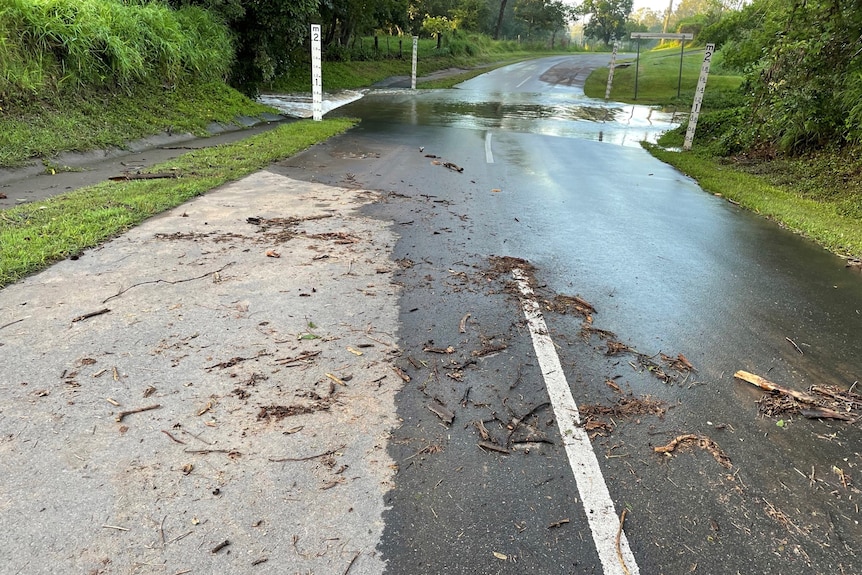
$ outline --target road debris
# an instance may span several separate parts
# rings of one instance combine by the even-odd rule
[[[400,378],[406,383],[408,383],[411,381],[411,377],[402,370],[396,366],[391,366],[392,369],[398,376]]]
[[[226,540],[221,543],[220,543],[213,548],[212,547],[211,553],[215,554],[222,550],[231,544],[229,540]]]
[[[157,409],[161,407],[160,403],[148,406],[119,412],[115,418],[115,422],[121,422],[126,416],[143,412]]]
[[[619,524],[615,541],[616,552],[622,568],[625,575],[629,575],[630,573],[623,556],[620,543],[626,515],[628,510],[624,508],[620,516]]]
[[[812,385],[807,393],[791,389],[752,373],[738,370],[733,376],[767,391],[757,402],[761,413],[771,417],[778,417],[787,414],[798,414],[811,419],[834,419],[855,422],[862,416],[862,395],[830,385]]]
[[[666,404],[647,395],[638,397],[629,394],[618,397],[614,404],[609,406],[598,404],[587,404],[580,406],[579,410],[584,423],[584,428],[592,440],[597,436],[606,436],[613,432],[616,426],[616,420],[643,415],[653,415],[662,418],[666,412]]]
[[[427,405],[427,408],[440,418],[443,421],[448,424],[451,424],[454,420],[455,414],[439,402],[433,402]]]
[[[309,456],[296,458],[287,457],[279,458],[269,458],[268,460],[271,462],[294,462],[307,461],[319,458],[330,456],[335,454],[344,449],[347,446],[343,444],[340,447],[326,451],[325,452]]]
[[[480,441],[477,445],[481,448],[492,451],[507,455],[511,453],[509,450],[496,444],[489,441]]]
[[[681,446],[694,445],[709,452],[716,460],[719,464],[728,469],[732,467],[732,463],[730,459],[714,440],[704,435],[696,434],[685,434],[676,437],[667,444],[663,446],[653,447],[656,453],[670,454]]]
[[[94,317],[105,314],[110,312],[111,310],[107,308],[104,308],[97,311],[87,313],[76,317],[71,320],[72,323],[80,322],[81,321]]]
[[[466,313],[461,319],[459,325],[459,333],[463,333],[462,334],[466,333],[466,326],[467,322],[471,316],[471,314],[470,313]]]

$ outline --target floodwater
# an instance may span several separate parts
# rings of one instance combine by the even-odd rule
[[[641,141],[655,143],[661,134],[678,126],[685,114],[660,110],[656,107],[609,102],[586,97],[578,80],[552,85],[540,79],[509,84],[504,82],[524,64],[496,70],[458,85],[452,89],[417,90],[388,88],[380,90],[348,91],[324,94],[324,114],[337,110],[336,115],[359,117],[368,122],[392,122],[403,124],[471,129],[500,129],[508,131],[600,141],[621,145],[639,147]],[[259,100],[290,116],[306,118],[311,116],[311,98],[306,96],[267,94]],[[541,68],[520,71],[525,74],[540,72]]]

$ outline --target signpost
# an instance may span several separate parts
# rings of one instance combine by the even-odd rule
[[[417,61],[418,53],[418,36],[413,36],[412,68],[411,83],[411,89],[416,90]]]
[[[321,26],[312,24],[311,27],[311,49],[312,71],[312,115],[314,121],[321,121],[323,116],[322,107],[322,76],[321,53]]]
[[[704,94],[711,63],[711,58],[715,50],[715,44],[707,44],[705,49],[704,58],[693,102],[687,130],[684,142],[683,149],[687,151],[691,149]]]
[[[615,40],[614,42],[611,61],[610,63],[608,79],[605,96],[605,100],[609,100],[610,96],[613,80],[615,66],[615,62],[617,54],[618,48],[618,44]]]
[[[635,85],[635,90],[634,99],[637,100],[638,88],[639,56],[641,39],[668,39],[679,40],[681,47],[680,62],[678,84],[678,97],[680,96],[681,86],[681,80],[684,51],[684,41],[693,39],[693,34],[689,33],[640,33],[636,32],[631,34],[631,39],[638,39],[637,48],[636,70]]]

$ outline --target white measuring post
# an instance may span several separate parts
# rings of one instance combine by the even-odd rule
[[[707,44],[705,50],[704,58],[694,98],[688,126],[684,142],[683,149],[687,151],[691,149],[704,94],[711,63],[711,58],[715,50],[715,44]]]
[[[613,47],[611,62],[610,61],[608,79],[605,96],[605,100],[608,100],[610,97],[614,74],[615,64],[618,48],[618,44],[615,40]]]
[[[412,36],[413,43],[412,60],[411,88],[415,91],[416,87],[417,65],[418,57],[418,36]]]
[[[311,27],[311,49],[312,71],[312,116],[314,121],[321,121],[323,116],[322,95],[322,76],[321,53],[321,26],[312,24]]]

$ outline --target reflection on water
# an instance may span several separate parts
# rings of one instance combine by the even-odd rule
[[[337,111],[337,115],[360,117],[365,122],[406,124],[430,126],[446,126],[480,130],[495,129],[601,141],[622,145],[638,146],[642,139],[653,143],[664,132],[679,125],[680,117],[645,106],[608,103],[573,94],[499,93],[462,90],[437,90],[417,92],[402,90],[391,90],[371,93]]]
[[[393,123],[432,126],[449,126],[470,129],[497,129],[608,142],[620,145],[638,146],[642,140],[654,143],[662,133],[679,125],[683,115],[666,113],[650,107],[590,99],[575,91],[566,93],[492,92],[477,90],[453,89],[420,91],[404,90],[381,90],[368,93],[348,91],[324,95],[324,114],[362,118],[366,122]],[[311,117],[310,96],[278,95],[260,96],[260,101],[294,117]]]

